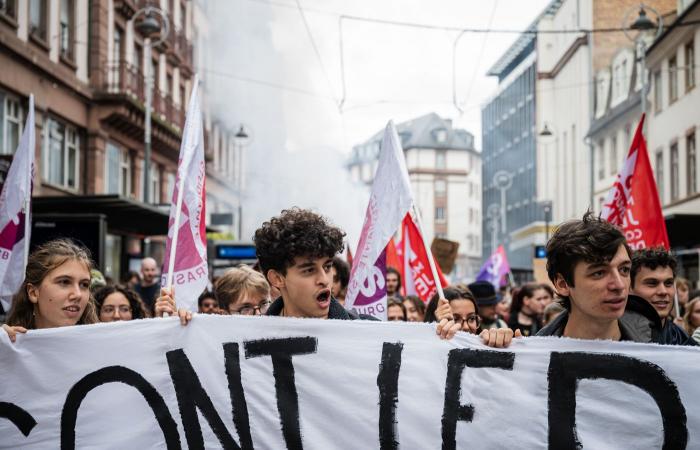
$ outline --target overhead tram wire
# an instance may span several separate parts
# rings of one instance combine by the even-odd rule
[[[301,5],[300,0],[295,0],[304,25],[318,62],[326,80],[330,94],[334,99],[335,103],[339,110],[341,109],[341,103],[335,96],[330,78],[324,64],[315,40],[311,31],[305,15],[304,10]]]

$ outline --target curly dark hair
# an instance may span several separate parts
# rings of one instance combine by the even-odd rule
[[[253,239],[259,263],[265,276],[272,269],[284,275],[287,269],[293,265],[295,257],[309,257],[316,258],[327,257],[332,258],[343,250],[345,233],[340,229],[332,225],[323,217],[311,211],[295,207],[287,210],[283,210],[279,216],[273,218],[266,222],[256,231]]]
[[[118,292],[125,296],[129,302],[132,312],[132,319],[142,319],[151,317],[146,306],[138,294],[131,289],[120,285],[107,285],[96,291],[94,295],[98,318],[103,304],[107,297],[113,293]]]
[[[612,259],[622,244],[630,256],[631,252],[624,235],[616,226],[596,216],[589,210],[581,220],[571,220],[560,225],[547,244],[547,272],[551,281],[555,284],[556,276],[560,274],[570,287],[574,287],[574,268],[581,261],[591,264],[608,263]],[[569,306],[569,298],[561,298],[565,307]]]
[[[670,267],[673,273],[674,278],[676,277],[677,259],[663,247],[656,247],[637,250],[632,254],[631,259],[632,262],[630,274],[631,278],[631,285],[634,286],[636,276],[643,266],[651,270],[655,270],[659,267]]]

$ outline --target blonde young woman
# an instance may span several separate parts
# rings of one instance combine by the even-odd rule
[[[93,265],[88,251],[69,240],[59,239],[44,243],[29,256],[24,282],[13,298],[13,305],[6,320],[6,324],[2,326],[9,336],[11,341],[15,342],[17,333],[25,333],[29,330],[69,326],[80,324],[90,324],[98,322],[95,305],[90,293],[91,270]]]

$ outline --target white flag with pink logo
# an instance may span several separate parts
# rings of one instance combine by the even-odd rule
[[[205,205],[206,201],[204,145],[202,117],[198,94],[198,77],[195,78],[189,102],[180,153],[176,182],[170,212],[169,226],[162,277],[161,287],[173,286],[178,307],[196,311],[198,297],[207,286],[208,282],[207,248],[206,244]]]
[[[344,306],[359,313],[373,316],[386,321],[386,287],[385,283],[386,261],[385,247],[401,224],[403,218],[412,206],[413,199],[403,152],[396,129],[391,120],[386,127],[382,143],[378,167],[375,175],[365,219],[353,265]]]
[[[0,194],[0,300],[5,311],[9,312],[13,296],[21,286],[24,279],[29,248],[31,216],[30,209],[34,168],[35,146],[35,133],[34,100],[31,94],[29,101],[29,109],[24,129]]]

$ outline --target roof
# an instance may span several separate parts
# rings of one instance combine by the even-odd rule
[[[530,53],[534,47],[534,42],[536,38],[537,25],[543,16],[555,14],[561,6],[564,0],[551,0],[547,6],[515,41],[496,62],[491,67],[487,72],[487,76],[495,76],[504,77],[503,72],[509,71],[513,69],[513,62],[521,56],[525,52]]]
[[[418,148],[464,150],[477,153],[474,147],[474,136],[465,130],[452,127],[452,120],[442,118],[437,114],[432,112],[420,117],[395,125],[404,150]],[[356,149],[373,145],[377,152],[383,138],[384,130],[378,132],[365,142],[353,148]],[[443,129],[445,133],[445,140],[438,140],[439,133]]]
[[[652,43],[646,51],[647,55],[651,53],[657,46],[679,26],[680,26],[689,15],[699,7],[700,3],[696,0],[685,9],[673,22],[663,30],[662,35]]]
[[[32,213],[46,215],[54,214],[58,215],[75,214],[102,214],[106,216],[108,230],[113,231],[119,231],[124,233],[145,236],[167,235],[168,229],[169,211],[167,207],[160,207],[121,197],[117,195],[87,195],[83,196],[44,196],[32,198]]]

